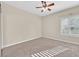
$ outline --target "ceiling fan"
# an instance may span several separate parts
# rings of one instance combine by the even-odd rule
[[[47,4],[47,2],[45,1],[41,1],[42,5],[41,7],[35,7],[38,8],[42,8],[41,12],[44,12],[46,10],[51,11],[50,7],[56,5],[53,3]]]

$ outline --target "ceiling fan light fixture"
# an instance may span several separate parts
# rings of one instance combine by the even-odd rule
[[[47,6],[46,8],[42,8],[45,12],[48,8]]]
[[[45,10],[51,11],[51,8],[49,7],[56,5],[53,3],[47,4],[47,2],[45,1],[41,1],[42,5],[41,7],[35,7],[38,8],[42,8],[41,12],[47,11]]]

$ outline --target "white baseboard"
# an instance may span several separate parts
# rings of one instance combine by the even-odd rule
[[[25,42],[32,40],[34,40],[41,37],[41,36],[37,37],[31,38],[29,40],[25,40],[20,42],[15,43],[3,46],[3,48],[5,48],[11,46],[18,44]]]
[[[61,39],[53,37],[53,36],[48,35],[44,35],[43,37],[55,40],[61,41],[73,44],[79,45],[79,43],[78,42],[74,42]]]

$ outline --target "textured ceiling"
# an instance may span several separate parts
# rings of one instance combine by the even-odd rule
[[[10,5],[14,6],[18,8],[26,11],[40,16],[44,16],[55,13],[56,12],[62,11],[62,10],[73,7],[79,5],[79,2],[77,1],[47,1],[47,3],[51,3],[54,2],[55,4],[52,8],[51,6],[52,11],[48,12],[50,11],[48,11],[41,13],[41,9],[36,9],[35,7],[42,5],[41,4],[41,2],[39,1],[18,1],[20,2],[16,1],[11,2],[13,1],[9,2],[11,1],[7,2],[4,2]]]

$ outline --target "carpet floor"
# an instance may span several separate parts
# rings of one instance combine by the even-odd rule
[[[41,38],[43,37],[33,40],[25,42],[18,44],[8,47],[2,49],[2,57],[79,57],[79,45],[77,45],[69,43],[64,42],[51,39],[47,38]]]

